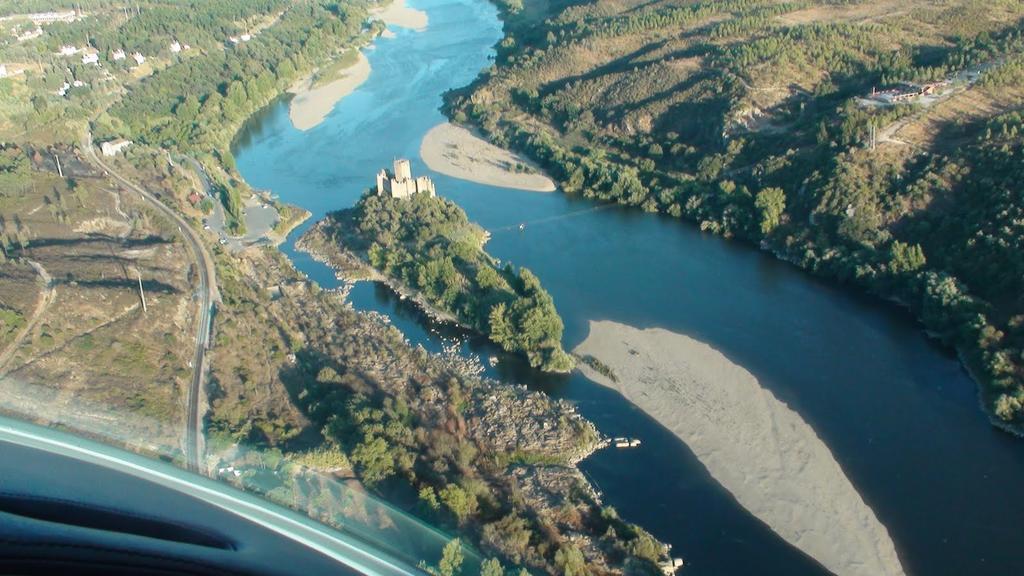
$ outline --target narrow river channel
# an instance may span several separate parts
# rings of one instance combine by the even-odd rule
[[[915,576],[1024,574],[1024,498],[1024,442],[992,429],[978,407],[975,386],[953,356],[930,342],[903,310],[819,281],[748,246],[704,234],[688,223],[627,209],[603,206],[557,193],[520,192],[461,181],[429,172],[418,157],[422,135],[444,119],[438,110],[443,91],[469,83],[487,65],[502,31],[495,8],[484,0],[411,0],[410,6],[428,12],[429,26],[420,32],[398,28],[365,52],[373,69],[367,82],[340,102],[323,123],[303,133],[290,124],[287,101],[281,100],[251,119],[234,146],[239,169],[249,183],[311,211],[314,216],[281,247],[298,268],[327,288],[338,285],[330,270],[293,249],[294,239],[326,212],[350,206],[374,180],[374,173],[397,157],[412,158],[414,173],[430,173],[440,195],[450,198],[493,235],[487,247],[492,256],[532,269],[551,293],[566,323],[565,345],[568,350],[586,338],[588,320],[612,320],[640,328],[658,327],[702,340],[741,365],[813,427],[892,538],[906,572]],[[641,437],[639,449],[600,451],[581,466],[623,518],[645,526],[687,560],[687,576],[827,574],[821,566],[779,538],[715,482],[683,443],[616,393],[577,374],[556,377],[539,374],[506,357],[488,374],[572,400],[605,434]],[[414,342],[434,351],[457,340],[466,354],[496,355],[498,351],[449,327],[433,325],[382,286],[360,282],[350,296],[356,308],[384,313]]]

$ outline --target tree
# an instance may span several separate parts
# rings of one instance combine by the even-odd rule
[[[487,545],[500,553],[516,564],[521,564],[525,559],[528,552],[532,532],[529,527],[526,520],[514,514],[510,514],[499,520],[486,524],[482,531],[482,541]]]
[[[556,567],[561,570],[563,576],[584,576],[588,574],[585,560],[581,551],[574,544],[563,544],[556,553],[554,558]]]
[[[781,222],[781,218],[786,206],[786,200],[785,193],[782,189],[775,187],[771,187],[761,190],[757,195],[755,201],[755,205],[760,217],[760,230],[762,235],[766,236],[772,232]]]
[[[495,342],[502,346],[506,351],[511,351],[515,349],[515,338],[513,328],[509,322],[507,315],[507,308],[506,304],[502,302],[493,306],[489,315],[490,334],[490,338]]]
[[[898,240],[894,241],[890,249],[890,258],[889,269],[894,274],[902,274],[918,270],[926,265],[926,259],[921,246],[917,244],[909,245]]]
[[[439,492],[441,500],[461,524],[476,513],[478,504],[475,495],[454,484],[449,484]]]
[[[461,546],[461,539],[455,538],[445,545],[438,567],[439,576],[454,576],[460,573],[464,557]]]
[[[37,115],[40,115],[46,112],[48,108],[48,103],[45,97],[41,95],[35,95],[31,98],[31,102],[34,110]]]
[[[395,470],[395,463],[387,443],[383,438],[373,437],[368,434],[367,438],[356,446],[351,455],[352,462],[360,466],[362,478],[369,484],[375,484],[393,475]]]
[[[1011,421],[1021,412],[1023,407],[1021,398],[1004,393],[997,398],[994,409],[995,414],[1001,419],[1005,421]]]
[[[433,487],[429,486],[425,486],[420,489],[418,496],[420,501],[431,511],[436,511],[440,510],[440,505]]]
[[[481,572],[481,576],[503,576],[504,570],[500,562],[497,558],[490,558],[482,563]]]

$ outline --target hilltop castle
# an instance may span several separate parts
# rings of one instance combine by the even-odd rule
[[[396,159],[393,164],[393,173],[389,174],[386,169],[382,169],[377,174],[377,194],[381,196],[389,196],[393,198],[406,198],[416,194],[427,194],[432,197],[436,195],[434,185],[428,176],[412,177],[410,163],[408,159]]]

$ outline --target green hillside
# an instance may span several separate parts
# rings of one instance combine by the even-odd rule
[[[731,0],[710,2],[620,0],[580,3],[540,0],[503,2],[506,36],[499,45],[496,64],[468,88],[448,94],[446,107],[453,120],[477,124],[494,142],[526,153],[545,167],[567,193],[613,201],[694,221],[705,231],[755,242],[808,270],[856,285],[911,307],[929,331],[957,349],[982,387],[984,403],[1002,426],[1019,430],[1024,422],[1024,283],[1021,104],[1024,99],[1024,4],[1011,1],[817,1]]]

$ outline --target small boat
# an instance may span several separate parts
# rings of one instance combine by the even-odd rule
[[[619,437],[615,437],[612,442],[613,446],[617,448],[634,448],[640,446],[641,442],[639,439],[631,438]]]
[[[496,366],[498,362],[498,358],[495,356],[489,356],[488,361],[489,365],[493,367]]]
[[[519,226],[519,230],[521,231],[525,230],[526,225],[524,224],[526,223],[521,223]]]

